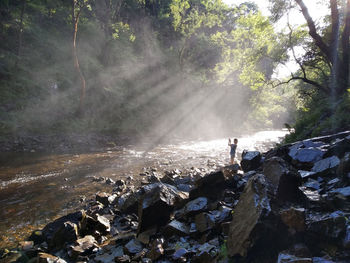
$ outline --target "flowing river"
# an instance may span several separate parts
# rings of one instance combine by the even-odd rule
[[[146,144],[140,145],[117,146],[103,149],[97,152],[90,152],[75,154],[1,153],[0,174],[0,248],[16,246],[17,242],[26,238],[33,230],[42,228],[45,224],[60,216],[64,215],[78,208],[82,205],[81,201],[92,196],[99,191],[112,191],[112,186],[91,181],[93,176],[106,177],[115,180],[132,176],[137,182],[144,167],[156,167],[160,173],[165,170],[178,169],[184,169],[194,167],[223,166],[229,163],[229,148],[227,144],[227,137],[223,139],[190,141],[159,145],[152,147]],[[238,160],[243,149],[265,151],[271,148],[285,136],[287,131],[262,131],[249,136],[243,136],[239,138],[237,150]]]

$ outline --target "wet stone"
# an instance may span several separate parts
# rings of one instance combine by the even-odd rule
[[[139,253],[143,250],[143,246],[141,242],[136,239],[133,239],[129,241],[125,246],[126,252],[130,254],[135,254]]]

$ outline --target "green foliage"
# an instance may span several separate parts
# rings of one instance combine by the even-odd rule
[[[254,122],[259,127],[272,126],[286,116],[292,106],[287,102],[295,95],[294,88],[272,89],[266,83],[270,78],[277,60],[287,59],[281,47],[286,42],[274,33],[273,25],[250,3],[230,8],[220,0],[189,0],[145,1],[137,0],[123,1],[119,0],[105,1],[76,1],[76,13],[81,11],[77,39],[77,50],[81,70],[87,83],[84,115],[76,116],[80,94],[78,77],[75,73],[72,56],[72,6],[70,1],[32,0],[28,1],[1,1],[0,34],[0,44],[0,134],[13,134],[17,135],[64,132],[114,132],[118,134],[142,134],[166,116],[172,116],[175,120],[181,116],[184,123],[195,122],[200,114],[189,117],[187,110],[202,107],[204,114],[219,116],[231,128],[246,120]],[[235,109],[240,102],[245,116],[236,116]]]

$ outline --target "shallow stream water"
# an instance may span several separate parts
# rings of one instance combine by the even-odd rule
[[[155,146],[145,144],[139,145],[118,146],[102,149],[97,152],[83,152],[71,154],[10,153],[0,153],[0,248],[16,246],[17,242],[24,239],[35,229],[39,229],[53,219],[66,214],[77,208],[81,205],[80,200],[91,197],[98,191],[109,191],[113,188],[106,184],[92,182],[92,176],[99,176],[108,177],[114,180],[131,176],[137,181],[144,167],[154,167],[161,171],[173,169],[184,169],[192,167],[205,167],[214,163],[218,166],[229,164],[229,150],[226,137],[221,139],[174,142]],[[243,149],[265,151],[273,147],[288,132],[284,131],[262,131],[249,136],[243,136],[238,139],[237,156],[239,160]]]

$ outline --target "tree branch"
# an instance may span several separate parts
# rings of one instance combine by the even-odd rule
[[[330,48],[329,47],[322,39],[322,38],[317,32],[315,24],[309,13],[307,8],[304,3],[303,0],[295,0],[300,7],[303,15],[307,22],[309,28],[309,32],[310,36],[314,39],[315,43],[326,56],[327,60],[329,60],[333,65],[333,61]]]

